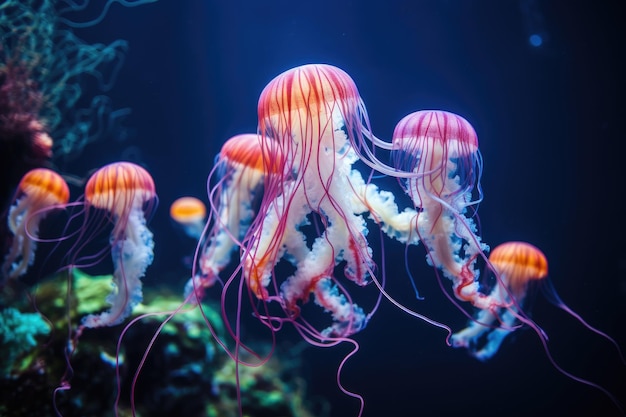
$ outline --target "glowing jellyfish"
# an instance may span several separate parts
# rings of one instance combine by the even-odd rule
[[[529,288],[534,283],[538,284],[549,301],[569,314],[590,330],[611,342],[616,348],[622,361],[625,362],[620,347],[611,337],[588,324],[576,313],[563,303],[550,282],[548,275],[548,262],[543,252],[536,247],[526,242],[513,241],[504,243],[494,248],[490,254],[489,261],[497,275],[497,279],[492,280],[490,298],[497,301],[502,307],[489,310],[478,310],[474,319],[469,323],[467,327],[456,333],[451,337],[453,346],[467,348],[472,355],[480,360],[487,360],[496,354],[504,339],[522,323],[535,326],[523,311]]]
[[[206,216],[206,206],[202,201],[194,197],[188,196],[184,197],[180,197],[171,204],[170,209],[170,216],[174,221],[180,225],[188,236],[195,239],[199,239],[202,234],[204,228]]]
[[[210,202],[210,217],[207,223],[211,223],[198,245],[198,270],[193,272],[194,280],[190,280],[186,287],[186,299],[193,290],[198,298],[202,298],[202,291],[213,285],[220,273],[229,263],[234,250],[241,247],[241,241],[257,212],[263,188],[263,183],[266,176],[276,175],[276,167],[282,166],[282,158],[278,149],[273,149],[273,154],[264,155],[259,136],[255,134],[241,134],[228,139],[222,147],[216,163],[209,176],[207,183]]]
[[[367,231],[364,219],[356,214],[361,209],[355,207],[350,179],[353,164],[357,158],[350,145],[367,126],[365,109],[356,86],[348,74],[336,67],[321,64],[297,67],[280,74],[267,85],[261,94],[258,105],[259,127],[264,148],[279,147],[284,158],[284,165],[278,169],[279,174],[266,181],[260,212],[265,215],[258,217],[246,235],[243,259],[244,275],[250,289],[260,300],[277,300],[293,320],[297,319],[300,310],[298,304],[306,302],[312,293],[316,303],[332,314],[333,324],[320,333],[308,327],[306,332],[318,340],[331,337],[346,337],[362,329],[368,321],[364,311],[354,303],[347,291],[335,277],[334,267],[345,261],[344,275],[358,285],[365,285],[373,265],[371,254],[366,238]],[[295,265],[296,271],[283,282],[279,290],[274,268],[283,257]],[[302,229],[310,223],[314,232],[304,233]],[[311,234],[315,234],[313,241],[306,244]],[[274,287],[268,291],[271,281]]]
[[[413,225],[419,237],[427,249],[429,263],[442,270],[444,275],[452,280],[455,296],[462,301],[468,301],[478,308],[487,309],[499,306],[499,302],[479,292],[473,265],[478,256],[483,256],[483,250],[487,249],[476,232],[476,227],[467,209],[481,200],[479,181],[482,162],[478,147],[477,135],[469,122],[460,116],[449,112],[428,110],[411,113],[402,119],[394,129],[392,155],[395,169],[413,174],[404,180],[405,190],[412,200],[417,212]],[[475,200],[474,192],[478,194]]]
[[[36,240],[38,236],[40,223],[53,208],[63,208],[69,200],[69,188],[64,179],[54,171],[44,168],[38,168],[30,171],[24,175],[18,186],[15,202],[10,208],[8,218],[8,226],[13,235],[12,245],[4,261],[2,268],[3,279],[14,278],[23,275],[34,261],[36,246]]]
[[[117,162],[102,167],[89,178],[85,188],[85,206],[104,210],[110,214],[110,218],[114,225],[111,235],[111,252],[114,265],[113,281],[115,288],[106,300],[111,304],[110,310],[99,314],[90,314],[83,319],[83,326],[90,328],[115,325],[122,322],[142,299],[142,285],[140,279],[144,276],[146,268],[153,262],[153,233],[147,228],[144,208],[149,213],[153,211],[156,198],[155,185],[149,173],[140,166],[127,162]]]
[[[492,282],[492,289],[489,297],[502,307],[487,309],[479,309],[466,328],[452,335],[452,346],[465,348],[476,358],[483,361],[489,359],[497,353],[504,339],[523,324],[533,329],[540,339],[547,357],[556,370],[575,381],[602,391],[623,413],[622,405],[612,393],[603,387],[591,381],[579,377],[567,371],[558,364],[552,356],[547,344],[547,335],[522,309],[530,286],[534,283],[538,284],[549,301],[573,317],[588,329],[607,340],[616,348],[622,363],[626,363],[621,349],[615,340],[603,332],[590,325],[580,316],[563,303],[550,282],[548,275],[548,263],[544,254],[536,247],[527,242],[505,242],[494,248],[489,257],[490,266],[497,277]]]
[[[493,300],[498,300],[503,307],[498,309],[488,309],[478,310],[475,319],[471,321],[466,328],[456,333],[452,337],[453,346],[467,348],[478,360],[485,360],[491,358],[498,350],[505,337],[517,328],[516,323],[526,296],[527,290],[531,282],[545,279],[548,274],[548,265],[546,257],[539,249],[532,245],[524,242],[508,242],[495,247],[490,254],[489,260],[499,277],[494,283],[490,296]]]

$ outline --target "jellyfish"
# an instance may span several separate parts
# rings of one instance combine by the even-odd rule
[[[208,192],[210,201],[209,226],[202,234],[198,247],[198,268],[193,274],[193,279],[188,281],[185,292],[187,298],[193,291],[201,300],[203,291],[214,284],[220,273],[229,263],[233,252],[241,246],[241,240],[247,231],[258,210],[258,204],[262,194],[264,178],[275,174],[282,158],[277,149],[273,149],[273,154],[264,155],[259,136],[255,134],[246,133],[233,136],[225,142],[207,181]]]
[[[23,275],[34,261],[37,240],[41,221],[55,208],[62,208],[69,202],[69,188],[64,179],[58,173],[46,168],[39,168],[28,171],[19,183],[14,204],[9,208],[8,221],[8,227],[13,235],[12,244],[2,266],[3,279],[13,279]]]
[[[170,217],[183,228],[186,235],[194,239],[199,239],[202,234],[204,228],[206,215],[206,207],[202,201],[194,197],[187,196],[176,199],[170,206]]]
[[[112,305],[108,311],[83,317],[82,326],[89,328],[111,326],[121,323],[142,299],[142,285],[141,280],[148,266],[152,263],[154,242],[152,233],[146,226],[146,213],[151,214],[155,207],[156,199],[155,185],[151,176],[144,168],[129,162],[117,162],[105,166],[96,171],[88,180],[85,187],[85,203],[87,207],[106,211],[113,225],[110,238],[112,259],[114,264],[113,283],[115,288],[106,300]]]
[[[259,129],[263,149],[279,148],[284,158],[277,167],[277,175],[266,178],[260,213],[246,234],[242,256],[243,274],[249,289],[261,301],[278,301],[293,323],[299,317],[300,307],[312,295],[316,303],[331,314],[333,323],[320,332],[308,327],[297,327],[318,341],[334,337],[348,337],[364,328],[368,319],[363,309],[354,302],[346,289],[335,276],[335,267],[344,262],[343,276],[360,286],[367,284],[374,265],[371,250],[366,239],[367,231],[365,220],[358,213],[363,208],[357,205],[351,178],[360,176],[352,168],[352,164],[358,159],[351,145],[368,125],[365,108],[354,81],[342,70],[331,65],[311,64],[291,69],[274,78],[263,90],[258,103]],[[273,270],[282,258],[295,265],[295,272],[284,280],[280,288]]]
[[[452,280],[454,293],[459,300],[469,302],[478,308],[487,309],[500,307],[500,301],[480,292],[477,279],[478,272],[474,270],[475,260],[480,256],[485,257],[483,251],[489,247],[482,242],[472,217],[482,197],[479,182],[482,161],[478,148],[477,136],[471,124],[459,115],[443,111],[428,110],[414,112],[404,117],[396,126],[393,136],[392,156],[394,167],[400,171],[414,174],[403,179],[404,188],[418,212],[412,223],[420,241],[426,246],[428,262],[442,271],[445,276]]]
[[[467,327],[452,335],[451,339],[454,347],[460,347],[468,349],[472,356],[482,361],[490,359],[496,354],[505,338],[519,327],[520,323],[531,324],[522,309],[524,305],[531,286],[538,285],[550,302],[563,310],[576,319],[588,329],[604,338],[614,345],[622,362],[626,364],[620,346],[610,336],[588,324],[583,318],[572,310],[561,300],[549,279],[547,258],[542,251],[530,243],[517,241],[511,241],[496,246],[489,255],[489,261],[498,278],[493,281],[490,297],[494,300],[499,300],[500,308],[496,309],[478,310],[474,319],[470,321]]]
[[[484,309],[479,309],[475,317],[466,328],[452,335],[452,343],[454,347],[463,347],[469,349],[473,356],[480,360],[490,359],[497,352],[505,337],[516,330],[521,307],[524,303],[529,286],[532,282],[545,279],[548,274],[548,264],[545,255],[537,248],[529,243],[521,242],[507,242],[494,248],[490,254],[489,261],[499,276],[495,281],[489,297],[495,300],[499,300],[502,307],[496,310]]]
[[[489,309],[478,309],[474,317],[465,328],[451,335],[452,346],[459,348],[466,348],[472,356],[481,361],[486,361],[495,355],[507,336],[523,325],[528,326],[538,335],[548,359],[556,370],[570,379],[601,391],[623,412],[622,405],[612,393],[601,385],[577,376],[562,368],[553,357],[547,345],[547,335],[528,315],[523,309],[532,286],[538,286],[549,301],[581,323],[584,327],[608,341],[614,346],[622,363],[626,364],[622,350],[616,341],[607,334],[590,325],[579,315],[567,306],[560,298],[550,281],[548,274],[548,262],[542,251],[530,243],[517,241],[510,241],[497,246],[491,251],[487,268],[496,276],[491,281],[490,299],[497,300],[501,307]]]

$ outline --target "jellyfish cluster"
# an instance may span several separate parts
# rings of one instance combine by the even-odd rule
[[[567,372],[554,360],[547,344],[547,333],[531,318],[527,306],[531,288],[541,286],[548,299],[597,334],[613,343],[623,361],[620,348],[609,336],[592,327],[560,300],[548,278],[548,259],[540,249],[528,242],[503,242],[491,250],[481,237],[476,214],[483,195],[480,185],[483,164],[476,131],[465,117],[443,110],[418,110],[399,120],[389,141],[380,138],[371,128],[366,108],[353,79],[344,71],[332,65],[312,64],[289,69],[269,82],[258,99],[258,133],[238,135],[226,141],[208,180],[209,215],[199,239],[191,276],[185,288],[185,301],[196,304],[216,290],[222,306],[222,315],[235,345],[230,354],[237,363],[248,365],[240,356],[240,350],[250,351],[243,338],[240,323],[243,305],[247,303],[256,318],[274,334],[287,324],[292,325],[303,339],[315,346],[328,347],[347,342],[354,347],[337,369],[338,388],[360,401],[362,414],[364,402],[360,395],[343,387],[340,376],[345,361],[360,348],[353,335],[364,330],[384,298],[410,315],[448,331],[448,345],[464,350],[482,362],[496,355],[506,337],[524,326],[533,330],[544,346],[547,357],[557,370],[576,381],[600,390],[620,407],[614,396],[603,387]],[[423,244],[427,261],[451,302],[469,317],[467,327],[454,330],[419,313],[417,305],[402,305],[385,288],[389,279],[384,262],[384,239],[380,253],[376,253],[369,236],[383,236],[410,245]],[[375,182],[381,176],[397,179],[397,189],[385,190]],[[367,287],[373,287],[378,295],[373,302],[362,304],[359,300]],[[328,318],[324,321],[314,314],[316,307]],[[399,196],[411,203],[402,208]],[[402,279],[395,270],[392,279]],[[234,272],[227,271],[227,265],[234,266]],[[236,303],[229,304],[233,292]]]
[[[257,322],[270,333],[273,344],[282,327],[292,326],[306,343],[323,348],[348,342],[353,348],[337,368],[338,388],[360,402],[359,415],[363,412],[364,398],[341,383],[341,373],[347,360],[360,348],[353,335],[366,330],[381,303],[390,302],[404,312],[448,331],[447,344],[467,351],[482,362],[496,355],[508,335],[523,327],[531,328],[545,346],[546,354],[557,370],[580,382],[601,390],[617,403],[612,394],[599,385],[570,374],[555,362],[547,346],[547,333],[528,315],[527,302],[530,287],[543,285],[551,295],[548,299],[599,335],[612,341],[609,336],[590,326],[560,300],[549,283],[547,256],[533,244],[519,241],[503,242],[491,250],[481,237],[477,219],[478,204],[483,200],[480,179],[483,167],[477,132],[465,117],[443,110],[414,110],[399,121],[388,141],[371,129],[366,106],[353,79],[344,70],[328,64],[309,64],[290,69],[273,78],[261,92],[258,104],[258,132],[239,134],[225,141],[207,178],[207,196],[182,196],[170,205],[170,216],[189,238],[197,242],[193,263],[181,295],[181,308],[203,308],[201,302],[208,298],[220,303],[227,336],[218,341],[239,367],[256,365],[268,359],[254,349],[241,325],[243,313],[250,311]],[[81,225],[64,229],[72,242],[65,268],[96,264],[108,253],[113,261],[113,290],[108,297],[110,310],[85,316],[76,331],[77,338],[83,329],[122,325],[142,298],[142,276],[157,273],[150,270],[155,242],[147,223],[157,206],[156,186],[147,170],[130,162],[114,162],[95,171],[86,182],[82,196],[72,201],[62,178],[51,171],[31,170],[21,182],[8,216],[13,243],[2,264],[3,280],[17,280],[32,263],[39,224],[51,210],[69,210],[68,223]],[[416,279],[438,279],[451,305],[466,313],[469,319],[466,328],[452,329],[419,313],[419,299],[412,305],[401,304],[388,289],[388,281],[415,278],[397,273],[389,274],[383,260],[386,239],[424,248],[426,262],[433,267],[433,275]],[[98,230],[111,230],[108,247],[91,255],[82,254]],[[385,189],[376,181],[382,176],[395,179],[393,189]]]

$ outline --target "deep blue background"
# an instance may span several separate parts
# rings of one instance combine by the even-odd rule
[[[486,196],[479,212],[485,241],[492,245],[509,240],[528,240],[544,250],[549,260],[552,279],[565,302],[626,347],[626,278],[624,184],[625,40],[623,25],[624,7],[615,2],[567,1],[323,0],[314,2],[287,0],[249,1],[162,0],[133,9],[114,4],[107,18],[98,26],[75,32],[89,41],[108,42],[120,37],[130,41],[128,58],[110,95],[116,107],[132,107],[133,113],[124,121],[132,135],[124,142],[109,139],[86,148],[80,159],[63,166],[66,171],[85,176],[89,169],[125,157],[144,163],[155,178],[161,205],[151,223],[157,244],[156,259],[145,280],[169,280],[178,286],[187,272],[181,260],[194,246],[177,232],[167,216],[168,205],[177,197],[189,194],[205,198],[205,180],[222,143],[233,134],[256,131],[256,101],[265,84],[282,71],[304,63],[328,63],[341,67],[354,78],[368,108],[374,131],[388,139],[397,120],[414,110],[434,108],[460,113],[476,127],[484,160],[483,188]],[[409,317],[385,303],[364,332],[356,336],[362,350],[346,364],[342,378],[344,385],[366,397],[365,416],[456,415],[619,415],[604,394],[566,378],[550,366],[535,334],[521,330],[490,363],[480,363],[444,344],[444,333]],[[626,370],[610,345],[540,298],[535,301],[533,317],[549,333],[551,353],[566,370],[602,384],[626,403]],[[403,268],[389,269],[389,291],[408,305],[458,329],[466,320],[441,294],[420,246],[410,251],[419,287],[426,300],[414,300]],[[322,351],[312,348],[304,351],[305,373],[311,395],[325,395],[333,402],[333,416],[357,415],[357,402],[339,393],[334,380],[337,364],[347,348]],[[389,265],[403,265],[403,249],[391,244]],[[533,32],[543,34],[544,44],[533,48],[528,39]]]

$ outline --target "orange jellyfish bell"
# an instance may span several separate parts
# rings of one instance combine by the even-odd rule
[[[310,64],[289,69],[272,80],[262,92],[259,100],[258,109],[259,120],[296,110],[307,109],[310,117],[321,116],[325,110],[330,109],[324,104],[337,102],[344,103],[351,101],[359,102],[360,97],[356,84],[346,72],[335,66],[324,64]]]
[[[156,196],[154,181],[148,172],[143,168],[135,164],[127,162],[118,162],[104,166],[93,174],[88,181],[85,188],[85,197],[88,202],[95,207],[108,210],[115,214],[120,215],[126,211],[128,206],[133,206],[140,205]]]
[[[264,163],[263,153],[262,153],[258,135],[254,134],[241,134],[233,137],[226,141],[222,147],[220,154],[221,157],[225,158],[229,161],[241,164],[245,166],[259,171],[263,171]]]
[[[543,252],[533,245],[525,242],[514,241],[504,243],[494,248],[489,256],[489,260],[501,276],[504,282],[516,297],[523,293],[528,283],[534,280],[540,280],[548,276],[548,262]]]
[[[123,228],[130,210],[134,207],[141,208],[144,203],[156,197],[155,185],[151,176],[144,168],[129,162],[117,162],[102,167],[90,177],[85,187],[85,199],[87,203],[95,207],[109,211],[119,219],[114,230],[116,237]]]
[[[205,204],[197,198],[189,196],[179,198],[172,203],[170,207],[170,217],[181,226],[185,233],[190,237],[195,239],[199,239],[203,231],[207,212]]]
[[[43,168],[38,168],[27,172],[21,180],[18,186],[18,191],[29,196],[32,205],[42,207],[65,204],[69,201],[69,189],[65,180],[57,173],[49,169]]]
[[[206,216],[206,206],[202,201],[194,197],[188,196],[186,197],[181,197],[174,201],[170,207],[170,215],[172,219],[181,224],[189,224],[203,221]]]
[[[310,160],[323,158],[322,152],[314,152],[314,143],[322,143],[322,149],[337,151],[344,148],[346,140],[357,142],[363,128],[362,123],[365,113],[364,106],[355,83],[347,73],[336,67],[325,64],[309,64],[287,70],[270,81],[261,93],[258,104],[259,129],[263,142],[269,137],[275,139],[283,148],[285,156],[295,168],[302,165],[308,165]],[[337,134],[343,126],[348,133]],[[333,152],[326,152],[327,156],[332,156]],[[294,145],[303,142],[301,146]]]
[[[250,189],[254,188],[261,183],[264,175],[268,174],[272,175],[281,173],[284,166],[284,161],[278,144],[274,140],[261,141],[259,135],[246,133],[237,135],[232,137],[224,143],[220,152],[220,158],[238,172],[235,182]]]

